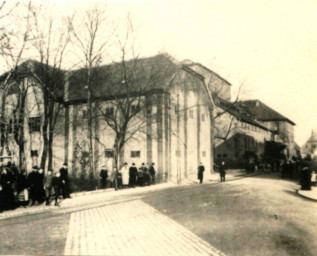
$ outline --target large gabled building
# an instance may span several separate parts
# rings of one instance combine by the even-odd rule
[[[115,133],[107,119],[119,112],[117,122],[123,119],[123,113],[119,101],[128,98],[139,98],[127,106],[129,111],[135,111],[142,106],[141,110],[133,118],[129,124],[128,132],[131,138],[125,142],[120,162],[136,163],[137,167],[143,163],[155,162],[158,179],[165,179],[175,182],[181,182],[187,177],[196,175],[198,163],[202,162],[206,168],[206,173],[211,173],[213,165],[210,112],[211,107],[203,76],[191,69],[165,55],[161,54],[153,57],[128,61],[123,65],[116,63],[99,67],[93,70],[92,82],[89,93],[87,86],[87,70],[83,69],[68,71],[59,70],[63,77],[58,86],[58,99],[59,113],[56,119],[56,126],[54,133],[52,168],[57,171],[63,162],[67,162],[72,175],[77,175],[82,170],[87,169],[87,161],[89,154],[88,123],[88,101],[90,101],[94,118],[91,124],[93,137],[94,164],[97,171],[104,164],[110,171],[114,166],[114,147]],[[28,84],[24,126],[25,126],[25,145],[23,153],[27,169],[30,170],[32,165],[39,164],[43,149],[42,131],[44,106],[43,91],[37,84],[37,73],[41,68],[42,64],[32,60],[27,66],[32,72],[28,73],[23,79],[19,79],[17,86]],[[17,103],[14,91],[7,99],[6,117],[10,120]],[[8,150],[12,155],[16,163],[19,159],[17,145],[14,139],[14,134],[9,134]]]

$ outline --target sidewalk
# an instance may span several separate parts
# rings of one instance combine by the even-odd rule
[[[71,199],[65,199],[60,202],[60,207],[55,207],[53,201],[49,207],[44,204],[34,206],[20,207],[16,209],[7,211],[0,213],[0,220],[15,217],[40,213],[57,210],[84,205],[92,202],[100,202],[106,200],[111,200],[118,199],[123,196],[135,195],[137,194],[144,193],[161,190],[168,188],[177,186],[177,184],[171,183],[163,183],[144,187],[138,187],[134,188],[124,189],[116,191],[112,188],[107,189],[103,189],[92,191],[80,192],[71,194]]]
[[[311,190],[297,190],[297,193],[302,196],[309,199],[316,201],[317,201],[317,187],[312,185]]]
[[[119,199],[120,197],[124,197],[161,190],[168,188],[187,185],[198,184],[197,175],[193,175],[195,176],[190,177],[180,185],[173,183],[163,183],[150,186],[125,189],[120,190],[116,191],[112,188],[107,189],[103,189],[92,191],[80,192],[71,194],[71,199],[66,199],[62,200],[59,207],[53,206],[53,202],[49,207],[44,204],[30,207],[30,206],[25,208],[21,207],[14,210],[6,211],[0,214],[0,220],[15,217],[34,214],[63,209],[90,204],[92,202],[96,202],[111,201]],[[234,180],[239,178],[258,175],[264,172],[257,172],[249,174],[246,174],[244,170],[227,170],[226,181]],[[204,177],[204,184],[213,184],[220,183],[219,173],[215,173]]]

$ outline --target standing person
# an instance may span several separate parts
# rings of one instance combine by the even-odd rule
[[[140,186],[144,186],[146,183],[146,168],[144,163],[142,163],[141,167],[139,169],[138,176],[139,184]]]
[[[100,177],[101,187],[104,189],[106,189],[107,186],[108,172],[105,166],[102,166],[100,173]]]
[[[223,162],[225,161],[221,162],[221,164],[219,168],[220,177],[220,181],[223,182],[225,182],[226,171],[225,168],[225,162]]]
[[[132,163],[132,165],[129,169],[129,186],[134,188],[136,184],[136,181],[138,173],[136,166],[135,168],[135,163]]]
[[[63,198],[70,198],[70,192],[69,183],[68,172],[67,165],[68,164],[64,163],[62,168],[59,170],[60,174],[60,178],[62,183],[62,190]]]
[[[28,174],[27,179],[27,183],[29,190],[29,201],[31,202],[29,202],[31,206],[34,205],[35,199],[34,182],[35,172],[35,168],[38,168],[35,166],[34,165],[30,173]]]
[[[16,189],[17,187],[17,200],[19,205],[24,207],[28,204],[28,200],[29,200],[27,187],[28,187],[27,181],[26,170],[24,169],[23,168],[19,174],[18,173],[17,180],[17,184]]]
[[[128,165],[129,164],[125,163],[124,164],[120,171],[122,175],[122,186],[124,187],[128,187],[129,183],[129,170]]]
[[[39,170],[36,166],[35,170],[33,183],[34,189],[34,198],[33,205],[36,200],[38,204],[40,204],[42,203],[44,191],[43,186],[43,180],[44,178],[42,170],[43,171],[42,169]]]
[[[203,173],[205,169],[203,165],[202,164],[201,162],[198,167],[198,179],[200,180],[200,184],[204,183],[203,182]]]
[[[307,165],[305,165],[302,170],[300,180],[301,186],[301,190],[311,190],[311,172]]]
[[[52,179],[52,186],[54,189],[55,206],[59,206],[59,204],[58,200],[60,196],[60,192],[62,187],[62,181],[60,176],[60,172],[56,172],[53,178]]]
[[[154,164],[153,162],[150,166],[149,170],[151,177],[152,184],[155,184],[155,171]]]
[[[44,181],[44,172],[42,168],[40,168],[38,174],[39,172],[39,179],[41,186],[39,188],[39,193],[40,203],[42,203],[45,199]]]
[[[29,189],[30,191],[30,205],[33,206],[36,202],[40,203],[41,189],[43,189],[43,185],[40,174],[39,174],[37,166],[33,166],[32,171],[28,176],[27,180]]]
[[[44,181],[45,197],[46,205],[50,205],[50,200],[52,193],[52,187],[53,189],[52,182],[53,179],[52,170],[48,170],[47,173],[48,174],[44,177]]]
[[[117,189],[118,191],[118,172],[116,167],[114,167],[112,172],[111,174],[111,178],[112,184],[116,191]]]
[[[13,175],[9,172],[8,168],[5,168],[2,173],[1,175],[0,184],[2,188],[2,192],[4,201],[5,210],[14,209],[14,204],[15,204],[14,200],[14,196],[13,187],[12,189],[14,178],[13,180]]]

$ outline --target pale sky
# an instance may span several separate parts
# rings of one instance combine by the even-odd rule
[[[317,0],[272,0],[262,1],[258,0],[198,1],[112,1],[108,2],[108,12],[112,19],[119,23],[124,22],[129,12],[134,24],[138,26],[138,39],[142,56],[150,56],[162,52],[167,52],[178,60],[189,59],[199,62],[213,70],[233,84],[233,92],[243,82],[243,92],[241,96],[245,99],[258,99],[296,123],[295,130],[295,140],[300,146],[307,140],[313,128],[317,128]],[[59,3],[62,11],[68,11],[80,9],[81,4],[72,2],[67,4],[63,3]]]

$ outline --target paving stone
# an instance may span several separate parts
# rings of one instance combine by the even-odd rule
[[[64,253],[66,255],[156,255],[160,256],[165,255],[205,255],[224,256],[225,254],[221,252],[187,229],[147,204],[140,200],[136,200],[119,204],[111,205],[73,213],[71,215],[68,233]]]

